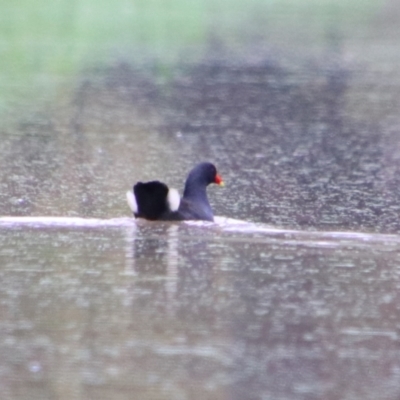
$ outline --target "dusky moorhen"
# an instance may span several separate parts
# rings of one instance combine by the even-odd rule
[[[153,181],[144,183],[140,182],[136,183],[133,187],[133,191],[127,191],[127,201],[133,213],[136,218],[144,218],[150,220],[169,220],[173,221],[190,220],[198,220],[213,221],[213,213],[208,200],[206,189],[209,184],[214,183],[224,187],[224,183],[213,164],[209,162],[202,162],[194,167],[190,172],[186,180],[183,197],[181,199],[177,190],[170,188],[164,183],[157,181]]]

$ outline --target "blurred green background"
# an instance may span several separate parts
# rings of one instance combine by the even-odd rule
[[[117,61],[140,64],[150,59],[167,68],[178,62],[194,62],[203,56],[211,45],[220,45],[226,52],[240,53],[247,50],[251,55],[253,44],[267,46],[270,50],[288,54],[295,52],[297,56],[304,53],[308,56],[313,52],[319,52],[333,36],[346,35],[346,30],[351,28],[351,38],[365,41],[371,29],[371,21],[382,8],[385,2],[368,0],[279,0],[118,0],[114,1],[82,0],[41,0],[12,2],[8,0],[1,0],[0,29],[0,114],[3,125],[9,117],[21,116],[21,107],[26,111],[52,101],[60,92],[65,93],[81,72],[87,70],[100,69]]]

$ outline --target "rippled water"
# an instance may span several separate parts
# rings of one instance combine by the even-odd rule
[[[117,218],[109,220],[73,218],[12,218],[0,218],[1,268],[2,339],[0,368],[3,394],[11,398],[86,398],[109,399],[121,398],[166,399],[244,399],[267,398],[271,392],[274,398],[290,399],[331,398],[396,399],[400,390],[399,337],[399,297],[400,281],[399,260],[400,236],[335,232],[310,232],[278,229],[274,227],[221,218],[215,223],[164,223],[140,221],[136,224],[131,218]]]
[[[167,13],[158,1],[132,6],[117,0],[110,11],[104,4],[59,2],[53,9],[40,0],[34,8],[8,6],[4,43],[0,47],[4,67],[0,73],[0,252],[0,389],[1,399],[137,399],[212,400],[367,399],[398,400],[400,396],[400,255],[399,61],[399,6],[390,0],[379,6],[369,2],[284,2],[235,1],[236,7],[219,2],[192,2],[190,13],[179,0],[175,0]],[[217,218],[215,223],[167,223],[134,221],[126,204],[125,193],[137,180],[160,179],[181,191],[187,172],[197,161],[214,161],[227,187],[210,186],[208,193]],[[111,22],[111,15],[118,16],[118,24]],[[64,23],[68,14],[75,23]],[[26,18],[32,9],[36,18]]]
[[[175,76],[166,83],[157,81],[157,74],[120,64],[105,71],[101,77],[89,76],[76,93],[77,100],[67,106],[59,106],[27,124],[23,124],[11,135],[3,135],[0,203],[3,215],[51,215],[110,218],[129,215],[123,194],[137,180],[160,179],[181,190],[188,170],[198,161],[209,160],[215,163],[227,184],[226,189],[210,188],[211,201],[217,214],[235,218],[299,229],[376,231],[388,233],[399,231],[399,212],[397,139],[399,123],[397,113],[396,81],[389,89],[384,82],[376,82],[377,74],[358,71],[354,65],[324,65],[320,68],[293,70],[263,62],[244,64],[236,60],[220,60],[211,58],[198,65],[177,67]],[[367,99],[363,106],[369,109],[360,115],[358,100],[361,95]],[[375,103],[375,97],[393,97],[390,107],[384,102]],[[380,112],[379,118],[372,111]]]

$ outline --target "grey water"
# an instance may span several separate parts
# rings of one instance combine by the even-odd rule
[[[184,399],[333,398],[395,399],[399,392],[399,260],[400,236],[335,232],[305,232],[218,218],[216,223],[164,223],[140,221],[124,218],[110,220],[67,218],[60,219],[15,217],[0,221],[2,265],[1,269],[2,339],[0,346],[2,389],[5,398],[50,399],[54,398],[101,399],[129,398],[152,399],[165,398]]]
[[[115,399],[310,400],[368,399],[397,400],[400,396],[400,202],[399,31],[400,9],[396,2],[315,2],[311,0],[263,3],[258,1],[207,2],[190,7],[174,0],[168,13],[158,1],[133,7],[120,0],[111,7],[97,2],[82,8],[62,2],[53,8],[8,6],[3,31],[0,107],[0,387],[1,399]],[[208,194],[217,219],[214,223],[164,223],[133,220],[125,200],[125,193],[135,181],[159,179],[181,191],[188,170],[198,161],[214,161],[227,187],[209,186]]]

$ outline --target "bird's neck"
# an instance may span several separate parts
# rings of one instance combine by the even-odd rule
[[[183,197],[189,199],[195,199],[205,201],[206,201],[208,205],[208,200],[206,190],[206,186],[200,185],[195,185],[190,183],[192,182],[186,182],[184,193]]]

